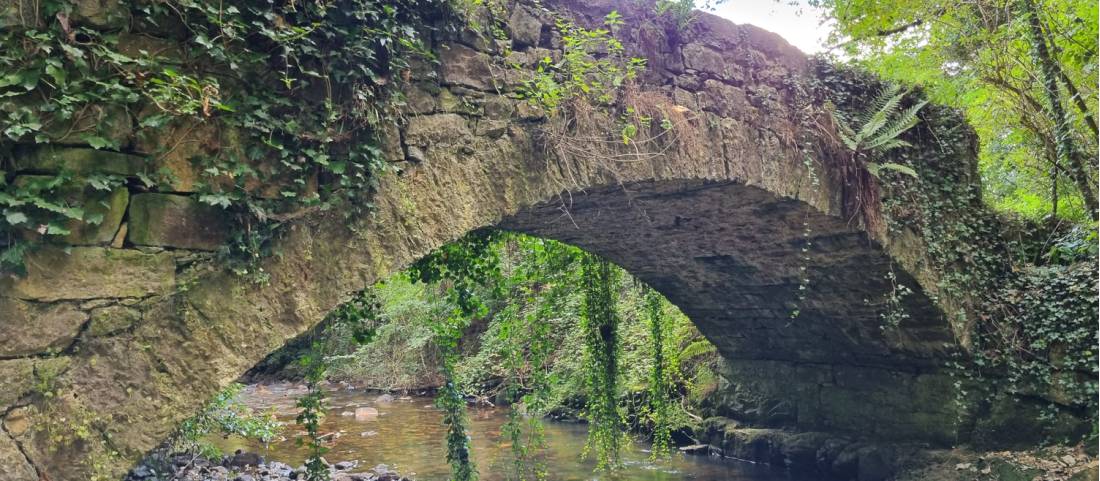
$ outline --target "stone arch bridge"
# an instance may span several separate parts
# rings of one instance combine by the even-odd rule
[[[391,133],[388,154],[399,169],[381,180],[372,212],[350,227],[339,215],[320,213],[293,221],[263,264],[271,283],[257,286],[217,266],[210,251],[225,241],[227,228],[217,213],[197,203],[186,184],[165,192],[114,191],[101,228],[73,237],[71,247],[43,249],[29,257],[27,276],[0,280],[0,481],[84,481],[97,463],[116,473],[159,443],[207,398],[292,337],[307,330],[350,295],[472,229],[495,226],[568,242],[609,258],[666,295],[697,323],[734,370],[719,394],[728,416],[751,425],[943,446],[966,439],[968,426],[958,425],[954,389],[943,368],[950,354],[965,351],[965,336],[944,313],[966,302],[937,294],[938,273],[925,258],[925,238],[908,228],[866,231],[860,218],[845,210],[845,180],[821,161],[833,152],[828,136],[808,124],[806,111],[821,111],[825,100],[811,93],[822,81],[822,67],[772,33],[702,14],[684,29],[646,10],[622,6],[626,24],[619,34],[631,53],[649,60],[632,99],[639,108],[673,117],[678,138],[611,148],[582,130],[614,123],[604,116],[554,132],[552,118],[511,95],[521,74],[507,64],[531,65],[560,47],[548,10],[594,26],[613,3],[558,0],[515,6],[507,23],[513,48],[505,60],[495,44],[468,34],[438,41],[439,64],[418,67],[401,128]],[[14,149],[14,163],[30,172],[77,166],[132,175],[151,145],[177,141],[178,130],[141,131],[125,112],[118,133],[128,150],[110,153],[79,146]],[[956,114],[929,106],[935,116],[910,133],[909,163],[977,190],[974,139]],[[896,284],[914,290],[899,303],[909,315],[895,328],[884,328],[881,315]],[[187,179],[186,158],[203,146],[184,144],[166,166]],[[874,81],[856,75],[848,103],[874,94]],[[973,210],[983,208],[972,197],[954,200]],[[945,145],[936,137],[965,139]]]

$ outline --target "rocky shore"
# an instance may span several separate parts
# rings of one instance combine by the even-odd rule
[[[239,451],[231,456],[224,456],[219,460],[211,460],[184,454],[167,456],[163,454],[153,454],[128,474],[124,481],[298,481],[306,479],[306,470],[304,466],[294,467],[278,461],[268,461],[258,454]],[[332,481],[411,481],[410,478],[403,477],[383,464],[368,468],[349,461],[343,461],[328,464]]]

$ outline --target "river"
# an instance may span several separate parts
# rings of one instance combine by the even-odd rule
[[[441,414],[428,397],[381,396],[377,393],[341,388],[329,392],[329,409],[322,425],[322,433],[336,433],[325,458],[332,462],[355,461],[365,468],[384,463],[404,475],[420,481],[447,481],[450,468],[445,460],[444,429],[440,421]],[[624,469],[612,475],[593,474],[594,461],[580,459],[586,435],[585,424],[548,422],[544,424],[547,443],[545,463],[548,468],[548,479],[557,481],[607,480],[654,481],[693,480],[702,481],[786,481],[786,476],[767,467],[734,460],[705,456],[676,454],[668,461],[650,462],[644,443],[636,443],[624,456]],[[256,410],[272,410],[280,421],[285,422],[284,438],[265,447],[260,443],[234,437],[213,439],[213,443],[229,454],[238,449],[260,453],[267,458],[296,466],[303,463],[308,453],[294,441],[299,428],[294,423],[294,399],[304,391],[299,385],[279,383],[268,385],[250,385],[241,392],[241,401]],[[505,481],[512,461],[510,445],[501,435],[501,428],[507,419],[507,407],[471,407],[469,413],[473,455],[483,481]]]

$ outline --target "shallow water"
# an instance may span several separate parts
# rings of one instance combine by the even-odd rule
[[[382,463],[406,476],[422,481],[446,481],[450,470],[445,460],[444,432],[440,411],[433,406],[431,398],[394,396],[389,403],[377,393],[343,389],[330,391],[329,410],[322,426],[322,433],[336,433],[325,457],[330,461],[357,461],[362,470]],[[545,457],[549,480],[558,481],[607,480],[654,481],[692,480],[703,481],[777,481],[788,479],[768,467],[732,460],[703,456],[677,454],[669,461],[650,463],[645,444],[638,443],[625,454],[625,468],[613,475],[593,473],[594,461],[580,459],[587,428],[582,424],[546,422],[545,428],[548,447]],[[267,446],[235,438],[213,440],[225,453],[240,449],[261,453],[268,459],[299,466],[307,456],[306,450],[295,442],[296,433],[294,400],[302,391],[301,387],[289,384],[249,386],[241,393],[242,400],[252,408],[274,411],[279,420],[285,422],[284,439]],[[511,447],[500,431],[507,418],[507,408],[484,407],[469,409],[473,456],[483,481],[505,481],[511,467]],[[358,417],[353,414],[357,408],[373,408],[378,414],[372,414],[370,409],[362,409]]]

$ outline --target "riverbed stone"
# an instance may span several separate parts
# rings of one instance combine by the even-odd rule
[[[0,291],[19,299],[45,302],[63,300],[139,297],[165,292],[173,287],[175,282],[175,263],[170,253],[145,253],[128,249],[112,249],[100,247],[76,247],[70,248],[46,247],[27,255],[26,263],[27,275],[19,278],[6,277],[0,280]]]
[[[63,349],[72,343],[82,326],[88,319],[88,315],[71,304],[39,304],[8,297],[0,297],[0,334],[0,357],[12,357],[32,355]]]
[[[128,226],[128,239],[130,243],[141,246],[151,246],[203,250],[214,250],[223,245],[229,234],[230,224],[227,213],[222,209],[201,203],[191,196],[151,193],[135,195],[130,206],[130,216]]]
[[[145,157],[89,148],[57,146],[50,144],[29,149],[19,155],[15,156],[15,166],[18,171],[25,171],[29,170],[56,173],[62,171],[78,174],[98,173],[131,176],[144,171],[146,162]]]

